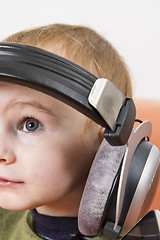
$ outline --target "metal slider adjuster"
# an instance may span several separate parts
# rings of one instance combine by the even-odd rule
[[[109,127],[108,129],[107,127],[104,133],[104,136],[108,142],[112,145],[118,146],[126,144],[132,130],[135,119],[136,112],[134,103],[132,99],[130,98],[126,98],[123,94],[112,82],[107,79],[102,78],[98,78],[95,82],[90,92],[88,99],[89,103],[96,109],[106,122]]]

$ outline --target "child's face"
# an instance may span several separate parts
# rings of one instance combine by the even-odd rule
[[[0,83],[0,206],[5,208],[18,210],[38,207],[41,212],[60,215],[76,215],[78,206],[90,165],[98,146],[97,140],[84,134],[85,124],[86,118],[80,113],[59,101],[42,93],[22,86],[6,83]]]

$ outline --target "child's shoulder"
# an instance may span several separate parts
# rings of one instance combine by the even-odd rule
[[[15,211],[7,210],[0,208],[0,232],[1,240],[25,240],[32,239],[36,240],[41,239],[34,233],[33,229],[33,225],[30,211],[29,210],[19,211]]]
[[[28,210],[20,211],[15,211],[7,210],[0,208],[0,232],[1,240],[26,240],[31,239],[35,240],[39,240],[42,238],[40,238],[34,233],[33,228],[33,220],[31,214],[32,213]],[[102,236],[101,237],[89,238],[83,238],[86,240],[110,240],[106,237]]]
[[[110,240],[110,239],[104,236],[96,236],[98,237],[90,238],[86,238],[86,240]]]
[[[6,229],[4,228],[8,229],[8,227],[14,227],[16,222],[20,219],[23,218],[26,212],[27,211],[12,211],[1,208],[0,209],[0,227],[1,225],[0,232],[2,229]]]

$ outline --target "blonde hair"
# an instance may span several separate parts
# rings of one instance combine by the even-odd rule
[[[114,83],[126,96],[131,97],[132,95],[132,90],[130,77],[125,63],[121,57],[111,44],[105,39],[95,31],[87,27],[74,25],[58,24],[53,24],[45,26],[39,27],[32,29],[28,29],[14,34],[3,40],[10,42],[17,42],[34,46],[44,49],[59,55],[68,59],[80,65],[94,74],[100,78],[106,78]],[[101,127],[91,120],[86,117],[86,123],[84,127],[84,133],[90,132],[97,137],[100,128]]]
[[[22,31],[14,34],[5,39],[4,41],[13,42],[17,42],[31,45],[39,47],[54,53],[62,56],[80,65],[93,73],[98,77],[106,78],[113,82],[126,96],[131,97],[132,93],[131,81],[129,75],[126,65],[123,60],[118,53],[109,42],[100,35],[95,31],[89,28],[83,26],[79,26],[62,24],[53,24],[50,25],[39,27],[32,29]]]

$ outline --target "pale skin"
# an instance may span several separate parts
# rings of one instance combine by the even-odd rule
[[[49,215],[62,216],[77,216],[78,208],[88,173],[90,167],[96,152],[100,144],[102,132],[101,130],[96,130],[96,137],[93,137],[93,129],[84,134],[86,118],[85,116],[63,103],[45,94],[29,88],[5,82],[0,82],[0,206],[6,209],[13,210],[19,210],[36,208],[38,212]]]

